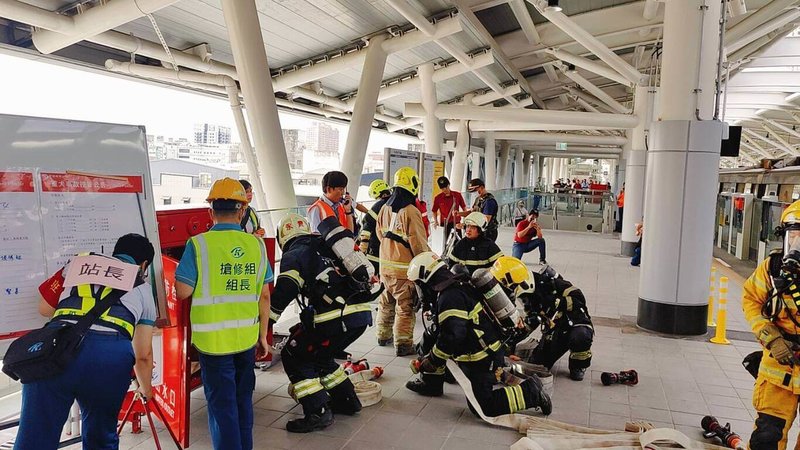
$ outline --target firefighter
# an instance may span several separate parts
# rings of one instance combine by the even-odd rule
[[[448,359],[453,359],[469,380],[475,397],[485,415],[492,417],[538,407],[547,416],[552,410],[552,404],[537,378],[533,377],[515,386],[506,386],[500,389],[493,389],[500,381],[499,375],[504,365],[504,353],[500,335],[488,313],[484,309],[474,288],[464,279],[453,274],[442,261],[431,252],[425,252],[415,257],[409,265],[407,277],[416,284],[422,298],[431,305],[433,322],[438,329],[431,350],[425,355],[412,362],[412,371],[420,371],[420,376],[407,382],[406,388],[425,396],[442,396],[445,364]]]
[[[751,449],[783,449],[787,447],[788,433],[796,416],[800,391],[800,361],[797,353],[800,346],[800,326],[797,315],[800,303],[800,290],[798,286],[800,279],[800,201],[796,201],[786,208],[781,215],[781,223],[776,230],[776,235],[782,236],[784,244],[781,250],[774,251],[760,264],[744,284],[742,305],[745,316],[757,338],[764,348],[762,354],[753,393],[753,405],[758,414],[749,444]],[[800,448],[799,439],[796,447]]]
[[[359,246],[361,250],[373,264],[376,274],[379,270],[379,255],[380,241],[376,232],[376,226],[378,214],[383,206],[391,195],[391,189],[387,183],[381,179],[376,179],[371,182],[369,188],[369,196],[376,201],[364,216],[362,220],[362,225],[359,237]]]
[[[569,350],[569,363],[570,378],[576,381],[582,381],[591,362],[591,348],[594,332],[593,327],[584,296],[581,291],[554,271],[551,267],[547,266],[540,272],[531,273],[522,261],[513,257],[503,256],[493,264],[491,271],[495,278],[525,307],[527,324],[533,328],[542,325],[542,339],[534,350],[530,362],[550,368]]]
[[[296,214],[288,214],[279,223],[277,233],[278,243],[283,253],[280,269],[272,296],[270,320],[277,321],[284,310],[292,301],[297,300],[301,308],[300,323],[290,328],[290,336],[281,353],[283,364],[290,381],[294,396],[303,407],[304,417],[288,421],[286,428],[288,432],[305,433],[323,429],[333,423],[333,414],[355,415],[362,407],[355,393],[353,385],[341,366],[334,361],[334,356],[360,337],[372,322],[369,301],[375,298],[369,292],[369,284],[356,282],[338,263],[338,259],[320,235],[313,234],[306,219]]]
[[[379,346],[388,346],[394,341],[397,356],[414,355],[413,336],[415,318],[413,308],[415,290],[413,282],[407,279],[408,264],[413,257],[429,250],[422,215],[415,205],[416,199],[420,189],[420,181],[415,170],[409,167],[401,167],[395,172],[393,193],[379,212],[377,225],[380,241],[380,275],[385,289],[380,298],[377,320],[377,337]]]
[[[458,241],[453,247],[448,257],[450,265],[456,264],[460,264],[464,265],[471,275],[477,269],[490,267],[503,253],[494,241],[486,237],[485,227],[487,223],[485,215],[479,212],[474,212],[467,215],[463,222],[465,230],[465,238]]]

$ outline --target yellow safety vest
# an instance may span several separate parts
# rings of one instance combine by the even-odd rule
[[[190,314],[193,345],[204,354],[221,355],[237,353],[251,348],[257,343],[259,335],[259,300],[268,263],[266,251],[263,241],[252,235],[236,230],[207,231],[190,239],[195,248],[198,277],[192,299]]]

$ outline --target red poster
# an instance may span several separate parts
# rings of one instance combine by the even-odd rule
[[[0,192],[25,192],[30,193],[34,192],[33,174],[29,172],[22,172],[0,171]]]
[[[143,192],[142,176],[98,175],[67,172],[69,173],[41,173],[42,187],[43,192],[80,192],[103,193],[139,193]]]

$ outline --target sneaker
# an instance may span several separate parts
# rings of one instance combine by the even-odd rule
[[[286,427],[286,431],[294,433],[306,433],[324,429],[334,422],[332,411],[326,407],[320,411],[306,416],[302,418],[288,421]]]
[[[586,368],[572,368],[574,369],[570,369],[570,373],[569,377],[573,380],[578,381],[582,381],[584,378],[586,370]]]
[[[417,353],[415,349],[414,348],[413,344],[398,344],[396,347],[396,356],[403,356],[416,355]]]
[[[540,265],[546,265],[548,264],[546,260],[542,259],[539,262]]]
[[[389,337],[391,338],[385,339],[378,339],[378,345],[382,347],[388,346],[392,344],[393,342],[393,338]]]
[[[431,383],[426,383],[420,378],[418,377],[408,381],[405,386],[406,388],[424,396],[434,397],[438,397],[443,395],[443,386],[441,385],[435,386]]]

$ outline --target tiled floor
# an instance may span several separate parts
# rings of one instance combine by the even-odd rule
[[[597,324],[590,377],[581,383],[567,379],[566,357],[556,365],[553,419],[579,425],[621,430],[626,420],[637,419],[648,420],[660,426],[675,427],[695,439],[701,439],[700,420],[706,413],[715,415],[723,422],[730,422],[734,431],[748,439],[754,416],[751,404],[752,378],[741,366],[743,356],[760,347],[750,338],[724,346],[708,343],[705,339],[660,337],[637,329],[628,322],[636,313],[638,269],[629,265],[629,258],[619,257],[619,241],[616,237],[593,234],[545,231],[548,248],[547,260],[563,275],[584,291]],[[384,365],[386,372],[381,380],[384,399],[380,404],[366,408],[357,417],[337,417],[335,424],[323,431],[307,435],[292,435],[284,430],[286,421],[298,416],[300,410],[287,395],[287,380],[280,365],[258,374],[254,398],[256,415],[255,440],[257,448],[323,448],[327,450],[336,448],[493,449],[506,448],[522,436],[514,431],[490,426],[475,418],[467,409],[463,394],[458,386],[446,385],[444,397],[428,399],[406,390],[403,385],[411,376],[408,366],[411,357],[395,357],[392,349],[376,347],[373,328],[349,349],[357,357],[366,357],[373,364]],[[201,390],[192,394],[192,449],[210,449],[205,404]],[[740,308],[741,277],[717,263],[719,272],[730,278],[729,321],[735,329],[747,330]],[[599,382],[601,372],[635,368],[640,374],[639,385],[631,387],[617,385],[606,387]],[[141,450],[155,448],[147,433],[135,435],[125,432],[121,448]],[[499,240],[504,251],[510,253],[512,229],[502,229]],[[169,437],[163,429],[159,434],[164,448],[169,448]],[[527,263],[538,261],[538,253],[524,257]]]

